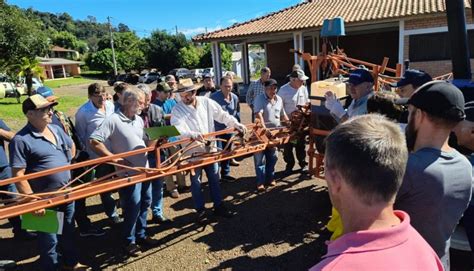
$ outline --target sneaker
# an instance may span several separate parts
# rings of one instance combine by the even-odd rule
[[[269,182],[268,185],[270,187],[275,187],[276,186],[276,182],[277,181],[273,180]]]
[[[17,266],[16,262],[12,260],[0,260],[0,270],[6,270],[4,271],[11,270],[16,270]]]
[[[170,195],[171,197],[177,199],[175,198],[179,198],[180,195],[177,189],[173,189],[175,190],[170,191]]]
[[[16,233],[14,233],[14,239],[18,241],[30,241],[36,239],[37,235],[35,232],[29,232],[25,230],[22,229],[22,230]]]
[[[224,175],[226,176],[222,176],[221,179],[223,182],[232,183],[237,181],[237,179],[229,175]]]
[[[145,248],[155,247],[159,244],[159,240],[153,238],[149,236],[148,236],[144,238],[140,238],[136,240],[137,243],[140,247]]]
[[[220,204],[220,205],[214,208],[214,215],[227,218],[230,218],[234,216],[234,213],[230,212],[224,205],[225,204]]]
[[[265,186],[262,184],[261,184],[257,186],[257,192],[262,193],[260,192],[265,192]]]
[[[240,164],[241,163],[235,160],[236,159],[231,159],[230,161],[230,165],[233,166],[239,166]]]
[[[205,221],[206,217],[206,210],[204,209],[200,210],[199,209],[196,213],[196,222],[199,223],[203,223]]]
[[[110,217],[109,220],[110,224],[112,224],[114,226],[118,225],[123,222],[123,218],[121,218],[121,217],[117,215],[117,216]]]
[[[308,171],[308,167],[307,163],[303,163],[305,164],[300,164],[300,169],[303,173]]]
[[[141,251],[138,245],[134,243],[130,243],[130,244],[124,247],[124,251],[128,256],[133,257],[138,257],[141,253]]]
[[[155,216],[155,214],[152,218],[151,222],[157,224],[168,224],[172,223],[172,220],[162,215]]]
[[[286,168],[283,173],[285,176],[285,177],[293,174],[293,169],[291,168]]]
[[[98,227],[91,225],[85,231],[81,231],[80,229],[80,234],[79,232],[80,237],[91,237],[91,236],[95,237],[99,237],[105,235],[106,232],[102,229]]]
[[[178,186],[178,187],[177,189],[179,193],[185,193],[190,192],[190,186]]]

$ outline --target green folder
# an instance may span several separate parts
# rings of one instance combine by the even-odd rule
[[[163,126],[159,127],[155,127],[145,128],[145,131],[147,135],[148,135],[150,140],[154,140],[159,138],[162,137],[170,137],[179,136],[180,134],[178,130],[177,130],[175,126]]]
[[[43,232],[47,233],[62,234],[64,219],[64,213],[46,209],[46,212],[44,216],[36,216],[30,213],[25,214],[21,216],[22,221],[21,225],[22,229]]]

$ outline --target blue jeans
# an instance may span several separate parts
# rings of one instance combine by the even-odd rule
[[[222,199],[220,187],[218,173],[218,167],[217,162],[209,165],[195,169],[195,175],[191,175],[191,191],[196,210],[199,211],[204,210],[204,206],[205,204],[201,188],[201,178],[202,170],[204,169],[206,173],[208,180],[211,198],[213,202],[215,207],[219,206],[222,202]]]
[[[22,232],[21,225],[21,220],[19,216],[11,218],[8,219],[8,220],[12,226],[14,234],[18,234]],[[11,172],[11,168],[8,166],[5,167],[0,169],[0,180],[4,180],[12,177]],[[15,184],[7,184],[9,185],[2,186],[0,187],[0,191],[6,191],[16,193],[17,191]],[[13,195],[0,194],[0,199],[12,199],[16,197]]]
[[[257,178],[257,186],[263,184],[268,183],[274,180],[274,176],[275,166],[278,159],[277,152],[277,147],[271,147],[273,148],[268,148],[261,152],[256,153],[254,156],[254,161]]]
[[[120,189],[119,192],[124,221],[123,224],[123,234],[125,245],[135,243],[136,239],[143,239],[146,237],[147,217],[147,212],[151,202],[151,196],[150,181],[133,185]]]
[[[163,179],[159,178],[151,181],[151,208],[153,217],[159,217],[163,216]],[[156,166],[156,158],[154,152],[151,156],[149,153],[148,158],[149,164],[151,168],[155,168]],[[166,160],[165,159],[164,155],[160,155],[162,161]]]
[[[229,176],[230,172],[230,158],[229,160],[221,161],[220,164],[220,169],[221,177],[224,176]],[[222,141],[217,141],[217,147],[223,149],[224,149],[227,144],[227,141],[231,139],[232,134],[224,134],[226,135],[221,135],[217,137],[224,140],[226,140],[226,142]]]
[[[39,251],[40,253],[40,262],[41,270],[58,270],[58,255],[56,249],[59,239],[59,244],[61,248],[62,260],[65,265],[70,267],[75,266],[78,262],[77,244],[75,240],[74,205],[74,203],[69,203],[55,207],[49,209],[61,212],[64,212],[64,218],[63,231],[61,235],[39,232],[37,234]]]

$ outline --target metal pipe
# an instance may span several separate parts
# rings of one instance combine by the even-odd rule
[[[471,79],[472,75],[471,73],[469,51],[467,36],[465,11],[464,0],[445,0],[446,6],[448,26],[448,33],[450,41],[452,63],[452,67],[454,79]]]

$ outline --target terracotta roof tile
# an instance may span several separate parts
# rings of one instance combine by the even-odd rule
[[[193,41],[208,41],[249,36],[259,34],[273,33],[321,27],[324,19],[340,16],[344,18],[346,24],[359,22],[392,19],[410,16],[436,13],[445,11],[445,0],[312,0],[314,1],[301,3],[267,15],[223,29],[193,37]],[[471,8],[470,0],[465,0],[465,4],[466,8]]]

